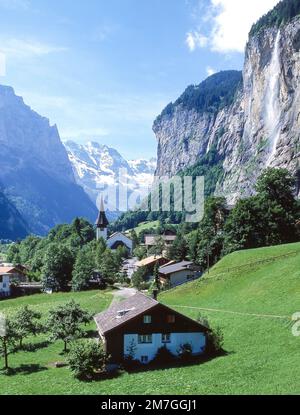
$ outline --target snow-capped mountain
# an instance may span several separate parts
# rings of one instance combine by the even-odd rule
[[[83,187],[94,203],[99,204],[99,197],[101,193],[107,194],[111,192],[108,198],[106,207],[112,212],[119,210],[125,211],[124,204],[121,206],[115,202],[113,195],[116,189],[125,191],[128,186],[127,202],[129,202],[131,208],[133,204],[129,200],[132,193],[138,191],[143,196],[147,195],[153,181],[154,172],[156,168],[156,159],[153,158],[149,160],[140,159],[127,161],[118,151],[105,145],[102,145],[96,142],[90,142],[86,144],[79,144],[73,141],[66,141],[64,144],[71,162],[77,183]]]

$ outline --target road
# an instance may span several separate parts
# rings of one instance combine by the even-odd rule
[[[114,296],[113,302],[119,301],[130,298],[131,297],[136,294],[137,290],[133,288],[129,288],[121,287],[119,288],[113,292],[113,296]]]

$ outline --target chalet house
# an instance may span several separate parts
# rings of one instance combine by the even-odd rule
[[[176,233],[172,231],[167,231],[162,235],[160,235],[146,234],[144,238],[145,238],[145,242],[144,245],[145,245],[148,250],[157,244],[157,240],[158,238],[163,240],[165,244],[166,247],[172,245],[176,238]]]
[[[14,266],[8,266],[0,265],[0,276],[6,274],[10,276],[11,280],[13,280],[19,282],[25,282],[27,279],[27,275],[26,277],[27,270],[24,266],[20,265]]]
[[[164,265],[170,261],[166,258],[162,256],[157,256],[153,255],[153,256],[148,257],[136,263],[137,268],[142,267],[153,267],[157,264],[160,266]]]
[[[146,296],[141,293],[137,294],[124,301],[115,303],[107,310],[99,314],[94,317],[100,337],[103,341],[106,352],[111,356],[111,362],[115,364],[120,364],[129,356],[139,361],[144,364],[150,363],[156,356],[158,349],[165,346],[175,355],[178,355],[181,346],[188,344],[192,347],[192,353],[196,356],[204,353],[206,346],[206,336],[208,329],[195,321],[179,313],[149,297]]]
[[[175,287],[196,279],[201,276],[201,268],[193,264],[193,262],[185,261],[181,261],[183,262],[166,264],[165,266],[160,267],[159,272],[160,281],[163,285],[167,285],[171,287]]]
[[[0,274],[0,298],[2,297],[6,297],[10,295],[10,274]]]

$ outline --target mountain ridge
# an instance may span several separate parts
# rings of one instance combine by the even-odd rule
[[[93,221],[98,211],[80,186],[76,184],[71,164],[66,151],[61,142],[56,125],[51,126],[48,119],[41,116],[24,103],[23,98],[16,95],[13,88],[0,85],[0,140],[2,160],[1,161],[0,180],[3,186],[5,195],[16,208],[27,223],[30,232],[43,235],[58,223],[69,222],[76,216],[84,216]]]
[[[85,144],[81,144],[69,140],[64,142],[72,166],[76,181],[85,191],[96,205],[99,200],[99,196],[102,192],[106,192],[109,186],[112,190],[120,180],[120,187],[128,186],[129,196],[134,191],[139,190],[143,193],[148,193],[148,189],[152,185],[154,173],[156,166],[156,160],[153,158],[149,160],[142,159],[132,160],[126,160],[116,149],[112,148],[107,145],[92,141]],[[114,205],[108,201],[107,209],[114,215],[118,215]]]

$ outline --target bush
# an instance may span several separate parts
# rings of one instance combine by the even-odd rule
[[[192,345],[188,343],[181,345],[178,351],[178,355],[181,360],[186,361],[190,361],[193,357],[193,352]]]
[[[92,380],[97,373],[103,373],[105,369],[108,359],[103,347],[102,343],[97,343],[93,340],[86,341],[81,341],[74,343],[72,347],[69,355],[67,361],[72,372],[75,377],[81,380]]]
[[[224,336],[221,328],[219,327],[214,330],[212,330],[208,332],[207,339],[207,346],[206,350],[209,355],[214,355],[219,354],[223,352],[224,338]]]
[[[165,365],[171,363],[176,360],[176,358],[167,347],[166,345],[160,348],[159,348],[155,357],[151,363],[157,365]]]
[[[205,327],[209,330],[207,333],[206,353],[211,356],[219,354],[223,352],[224,338],[224,336],[221,328],[217,327],[216,329],[212,329],[210,328],[210,324],[207,318],[208,317],[203,316],[199,313],[197,320],[197,322]]]

